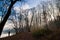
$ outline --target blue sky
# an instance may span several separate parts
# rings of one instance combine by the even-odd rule
[[[25,10],[25,9],[29,9],[35,7],[43,1],[45,2],[50,1],[52,0],[22,0],[24,1],[19,1],[14,4],[14,9],[18,14],[20,10],[20,7]]]
[[[29,4],[30,7],[34,7],[40,3],[40,0],[27,0],[27,2],[25,3]]]
[[[26,4],[29,5],[30,8],[34,7],[41,2],[39,1],[41,0],[26,0],[24,1],[22,3],[22,1],[20,2],[16,2],[15,6],[18,5],[16,6],[21,6],[21,2],[22,4],[22,5]]]
[[[17,3],[13,6],[21,6],[21,2],[23,6],[25,4],[29,5],[30,8],[37,6],[40,2],[41,4],[41,1],[49,1],[47,0],[24,0],[20,2],[15,2]]]
[[[16,2],[14,6],[15,7],[21,7],[22,5],[22,7],[27,9],[30,8],[37,6],[40,2],[41,4],[41,1],[48,1],[46,0],[23,0],[20,2]],[[0,14],[1,16],[1,11]],[[22,4],[21,5],[21,3],[22,3]]]

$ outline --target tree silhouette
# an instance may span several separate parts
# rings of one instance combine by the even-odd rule
[[[7,13],[4,18],[2,22],[0,24],[0,36],[1,34],[5,24],[11,13],[11,9],[13,6],[18,0],[12,1],[14,0],[11,0],[11,4],[8,9]],[[22,0],[20,0],[20,1],[21,1]]]

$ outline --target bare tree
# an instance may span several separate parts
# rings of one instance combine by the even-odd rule
[[[19,29],[17,25],[17,20],[16,22],[14,18],[8,20],[11,20],[14,25],[13,29],[15,30],[16,34],[17,34]],[[15,15],[15,17],[16,17],[16,16]]]
[[[45,24],[46,29],[47,27],[47,16],[46,9],[44,8],[46,8],[44,4],[42,5],[43,9],[43,13],[44,19],[43,17]]]
[[[4,18],[2,22],[0,24],[0,36],[2,32],[2,31],[7,20],[11,13],[11,9],[13,6],[18,0],[12,1],[14,0],[11,0],[11,4],[8,9],[7,13]],[[21,1],[22,0],[20,0],[20,1]]]
[[[26,31],[30,32],[29,22],[28,17],[28,11],[26,15],[25,13],[26,19],[25,17],[26,25]]]

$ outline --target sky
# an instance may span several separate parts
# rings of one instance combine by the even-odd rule
[[[14,6],[20,6],[26,5],[27,7],[27,4],[29,8],[35,7],[36,5],[40,3],[40,0],[26,0],[22,2],[17,1],[19,2],[16,2]],[[23,5],[21,5],[21,4],[22,4]]]
[[[21,10],[19,9],[20,7],[25,10],[25,9],[29,9],[35,7],[43,1],[45,2],[50,1],[52,0],[22,0],[24,1],[19,2],[21,1],[16,2],[14,6],[14,10],[18,11],[17,12]]]
[[[21,8],[25,10],[25,9],[29,9],[34,7],[40,3],[40,0],[26,0],[22,2],[19,2],[21,1],[16,2],[14,6],[14,10],[18,11],[17,12],[21,10],[18,8]]]

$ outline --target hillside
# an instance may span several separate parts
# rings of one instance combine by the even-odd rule
[[[25,32],[19,33],[16,35],[14,35],[10,37],[0,38],[0,40],[56,40],[60,40],[60,32],[58,31],[56,32],[54,32],[48,35],[43,36],[39,37],[39,39],[38,38],[34,38],[30,32]]]

